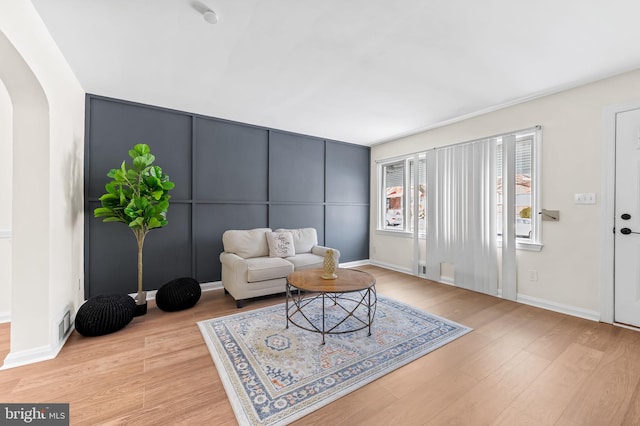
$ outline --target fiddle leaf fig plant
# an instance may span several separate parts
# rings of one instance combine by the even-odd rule
[[[146,144],[138,144],[128,153],[132,160],[132,164],[127,164],[125,159],[119,168],[110,170],[107,175],[112,180],[105,185],[106,193],[100,197],[101,207],[94,209],[94,217],[103,218],[103,222],[120,222],[126,224],[136,237],[138,249],[138,275],[137,279],[138,293],[136,299],[139,304],[143,302],[142,261],[142,255],[145,238],[150,230],[167,226],[166,214],[168,210],[170,196],[168,192],[175,186],[161,168],[153,164],[156,157],[150,153],[150,147]]]

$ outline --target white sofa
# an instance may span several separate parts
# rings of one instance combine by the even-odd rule
[[[223,235],[223,242],[224,252],[219,255],[222,266],[222,284],[226,292],[230,294],[236,302],[238,308],[244,306],[245,300],[255,297],[285,292],[286,282],[286,275],[296,270],[322,267],[327,247],[318,245],[316,228],[287,229],[278,229],[273,231],[269,228],[258,228],[249,230],[226,230]],[[336,265],[338,265],[340,254],[338,250],[333,249]]]

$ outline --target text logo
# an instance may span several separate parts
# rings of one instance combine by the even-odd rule
[[[27,425],[50,426],[69,426],[69,404],[61,403],[40,404],[42,403],[6,404],[0,404],[0,425]]]

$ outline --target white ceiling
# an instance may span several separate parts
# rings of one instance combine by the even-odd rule
[[[624,72],[640,67],[640,0],[393,0],[200,0],[32,0],[86,92],[295,132],[366,145],[392,139],[495,108]],[[220,18],[214,26],[204,21],[202,11],[210,7]]]

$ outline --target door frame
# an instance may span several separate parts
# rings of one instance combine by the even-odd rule
[[[603,128],[601,158],[602,173],[601,178],[600,231],[601,239],[600,260],[601,267],[600,278],[601,284],[600,311],[600,321],[613,324],[615,309],[614,302],[615,280],[614,274],[615,266],[614,252],[615,248],[615,237],[613,231],[615,224],[615,175],[616,171],[615,160],[616,125],[616,115],[620,113],[640,108],[640,100],[607,106],[603,110]]]

